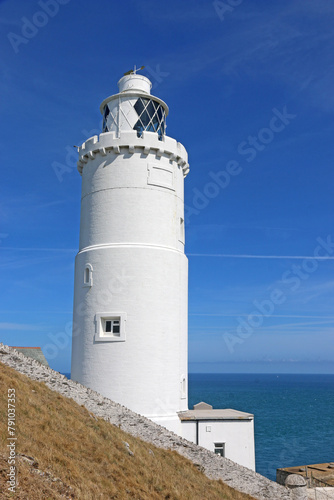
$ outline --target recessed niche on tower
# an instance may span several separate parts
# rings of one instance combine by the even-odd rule
[[[88,264],[85,265],[84,273],[83,286],[87,287],[91,287],[93,284],[93,269],[92,265],[88,263]]]

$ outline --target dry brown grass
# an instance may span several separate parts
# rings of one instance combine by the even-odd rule
[[[160,449],[131,436],[101,419],[97,419],[84,408],[47,388],[45,384],[33,381],[0,363],[0,434],[1,438],[0,459],[0,478],[1,498],[10,498],[36,500],[71,498],[83,500],[110,499],[125,499],[130,498],[144,500],[153,499],[201,500],[208,499],[247,500],[252,498],[230,488],[222,482],[210,480],[189,461],[174,452]],[[36,461],[32,465],[24,459],[17,460],[19,486],[15,495],[8,494],[6,481],[8,469],[6,441],[8,436],[7,431],[7,388],[16,388],[17,453],[33,457]],[[130,455],[124,442],[128,443],[134,455]]]

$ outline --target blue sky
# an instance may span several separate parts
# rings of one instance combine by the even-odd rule
[[[186,223],[186,252],[189,257],[189,359],[191,371],[280,372],[333,373],[334,282],[333,175],[334,97],[334,4],[328,0],[232,1],[218,2],[194,0],[185,2],[167,1],[59,1],[0,1],[2,128],[0,140],[2,164],[0,242],[2,292],[1,302],[0,340],[11,345],[42,346],[53,369],[70,372],[70,355],[74,260],[78,248],[81,180],[77,171],[74,144],[79,144],[101,129],[100,102],[117,91],[118,79],[135,64],[147,66],[143,73],[153,81],[153,93],[169,104],[168,134],[183,143],[189,152],[190,172],[185,183]]]

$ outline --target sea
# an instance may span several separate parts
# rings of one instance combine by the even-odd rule
[[[189,410],[195,404],[202,401],[209,403],[215,408],[230,408],[254,414],[256,471],[274,481],[276,480],[276,469],[280,468],[328,462],[334,462],[334,375],[289,374],[199,374],[189,373]],[[64,374],[70,379],[70,373]]]
[[[207,402],[215,408],[230,408],[254,414],[256,467],[256,471],[272,480],[276,481],[276,468],[298,466],[328,462],[334,462],[334,375],[260,374],[189,374],[189,408],[201,401]]]

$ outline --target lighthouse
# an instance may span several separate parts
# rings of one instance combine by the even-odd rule
[[[177,413],[188,410],[187,392],[187,324],[188,262],[184,252],[185,239],[184,216],[184,180],[189,171],[187,151],[181,143],[166,135],[166,119],[169,111],[166,103],[151,94],[151,81],[134,71],[122,77],[118,83],[119,92],[103,101],[100,108],[103,118],[102,133],[89,139],[78,148],[79,157],[78,169],[82,177],[82,188],[79,250],[75,263],[72,357],[71,377],[86,386],[181,435],[181,421]]]
[[[81,213],[79,251],[76,257],[75,270],[71,378],[167,428],[193,442],[249,468],[255,469],[254,434],[254,418],[252,414],[232,409],[215,409],[209,404],[201,402],[188,411],[187,328],[188,302],[188,262],[184,252],[185,239],[184,216],[184,180],[189,172],[188,155],[182,144],[166,135],[166,120],[169,110],[165,102],[151,94],[151,81],[133,70],[118,81],[119,92],[104,100],[100,107],[103,118],[102,134],[90,138],[78,148],[78,169],[82,177]]]

